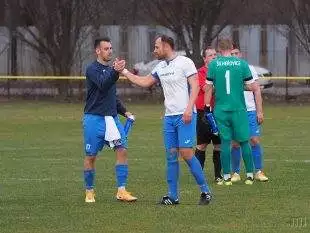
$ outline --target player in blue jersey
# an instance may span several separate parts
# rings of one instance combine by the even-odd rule
[[[156,38],[154,53],[157,58],[162,61],[153,69],[150,75],[143,77],[137,76],[131,73],[126,69],[122,70],[122,74],[135,84],[142,87],[149,87],[159,82],[162,86],[165,98],[165,115],[163,123],[164,141],[166,151],[167,171],[168,194],[163,196],[160,203],[164,205],[174,205],[179,203],[178,183],[179,175],[179,164],[178,155],[180,154],[187,164],[191,172],[200,188],[201,193],[200,197],[199,204],[204,205],[209,204],[211,197],[210,191],[200,164],[194,153],[193,148],[195,144],[196,128],[196,114],[195,103],[199,90],[197,78],[197,70],[192,60],[183,56],[177,56],[174,50],[174,40],[170,37],[163,35]]]
[[[117,115],[118,111],[120,113],[124,111],[121,106],[121,104],[116,95],[116,83],[119,78],[119,72],[123,70],[125,66],[125,61],[116,59],[112,68],[108,64],[112,56],[112,45],[109,38],[96,39],[94,45],[95,52],[97,56],[97,60],[90,64],[86,70],[86,82],[87,94],[83,120],[84,140],[85,157],[84,162],[84,179],[86,192],[85,201],[88,203],[95,202],[94,182],[95,174],[95,163],[98,152],[101,151],[105,144],[115,149],[116,155],[116,162],[115,169],[118,191],[117,189],[116,199],[123,201],[134,201],[138,199],[126,191],[127,178],[128,174],[127,153],[127,142],[123,127]]]

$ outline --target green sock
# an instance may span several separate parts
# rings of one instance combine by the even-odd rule
[[[250,145],[248,141],[244,142],[240,142],[240,148],[241,146],[243,160],[245,165],[246,173],[253,173],[253,160],[252,153]]]
[[[231,143],[230,141],[222,140],[221,143],[221,161],[223,172],[223,174],[230,174],[231,172]]]

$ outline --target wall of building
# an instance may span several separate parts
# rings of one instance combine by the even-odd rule
[[[286,75],[286,47],[289,46],[289,69],[290,75],[300,75],[298,76],[310,75],[310,69],[308,65],[310,61],[309,56],[304,53],[297,40],[290,36],[284,25],[269,25],[265,26],[255,25],[245,25],[241,26],[228,26],[221,32],[221,36],[229,36],[237,38],[246,58],[250,64],[262,66],[268,69],[275,75]],[[153,41],[156,34],[161,33],[169,34],[175,38],[174,34],[166,28],[159,26],[127,26],[110,25],[106,26],[101,26],[98,31],[99,36],[109,36],[112,40],[115,55],[126,59],[131,69],[135,63],[143,61],[148,61],[152,59]],[[39,53],[22,41],[18,41],[18,75],[41,75],[46,74],[46,70],[44,71],[39,61]],[[74,64],[72,67],[72,74],[77,75],[82,74],[85,70],[86,65],[94,59],[93,48],[93,41],[95,36],[92,34],[81,35],[80,46],[76,55]],[[9,33],[8,29],[4,27],[0,27],[0,74],[5,75],[9,73],[10,68],[10,54]],[[85,33],[93,30],[84,30]],[[31,29],[35,32],[35,27]]]

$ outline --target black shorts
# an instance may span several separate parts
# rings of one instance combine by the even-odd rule
[[[197,123],[196,127],[197,139],[197,145],[204,144],[210,144],[212,140],[212,144],[214,145],[217,145],[221,143],[219,136],[212,134],[211,129],[209,125],[204,117],[204,111],[200,110],[197,110]]]

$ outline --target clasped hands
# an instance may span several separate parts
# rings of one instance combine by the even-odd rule
[[[117,57],[113,63],[113,67],[117,72],[121,72],[125,69],[126,61],[118,58]]]

